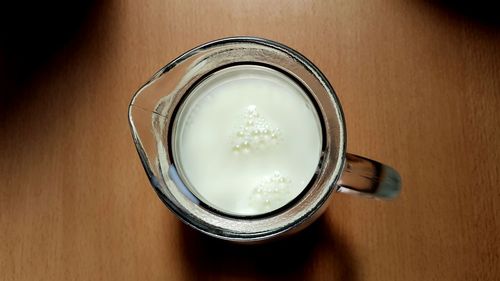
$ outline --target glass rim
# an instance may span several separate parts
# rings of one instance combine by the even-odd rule
[[[324,92],[320,93],[313,91],[309,91],[315,98],[314,102],[318,104],[320,109],[317,113],[322,122],[331,122],[324,111],[326,101],[335,114],[336,125],[333,126],[338,129],[338,145],[334,148],[336,153],[329,146],[328,155],[336,154],[334,168],[329,176],[321,173],[316,176],[319,178],[327,176],[332,177],[329,181],[330,186],[322,186],[323,192],[322,196],[309,207],[307,211],[297,216],[282,218],[289,220],[280,227],[274,228],[271,224],[267,230],[253,233],[237,232],[231,232],[231,223],[239,223],[243,220],[250,223],[260,219],[260,216],[246,218],[245,216],[236,218],[237,221],[229,221],[228,231],[212,231],[211,225],[199,217],[193,218],[193,213],[187,215],[185,209],[176,207],[165,194],[158,194],[164,203],[184,221],[189,225],[209,235],[229,240],[260,240],[274,236],[298,226],[318,212],[325,204],[336,184],[344,167],[346,151],[346,136],[345,121],[339,100],[332,86],[320,70],[310,61],[298,52],[280,43],[261,38],[260,37],[229,37],[216,40],[203,44],[188,51],[178,57],[155,73],[149,81],[136,92],[131,101],[129,108],[129,120],[133,135],[138,134],[130,111],[136,99],[144,89],[189,59],[203,52],[209,52],[214,49],[226,45],[251,44],[255,46],[260,46],[272,49],[287,55],[297,64],[301,65],[319,84]],[[325,124],[326,133],[323,137],[327,143],[331,144],[329,139],[331,127]],[[263,220],[271,214],[272,219],[280,215],[273,212],[263,213]],[[328,156],[319,160],[329,162],[321,165],[330,165]],[[169,127],[175,122],[175,118],[168,118]],[[212,213],[218,219],[224,219],[220,214]],[[139,152],[140,142],[135,141]],[[189,95],[188,91],[181,95]],[[315,178],[315,184],[320,182]],[[317,95],[322,95],[320,100]],[[287,209],[293,209],[293,205]],[[169,145],[172,140],[168,139]]]

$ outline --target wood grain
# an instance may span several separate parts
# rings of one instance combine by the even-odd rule
[[[11,73],[12,62],[0,66],[3,84],[0,121],[0,280],[379,280],[500,280],[500,28],[497,22],[485,21],[478,15],[469,15],[446,5],[417,1],[155,1],[105,1],[94,6],[82,26],[57,52],[35,68]],[[337,194],[325,215],[316,224],[292,239],[267,245],[243,246],[218,241],[205,237],[182,225],[162,204],[149,186],[130,136],[127,120],[127,106],[134,91],[158,69],[184,51],[206,41],[231,35],[253,35],[276,40],[297,49],[313,61],[329,78],[336,89],[345,111],[348,133],[348,150],[392,165],[401,172],[404,188],[400,198],[392,202],[373,201]]]

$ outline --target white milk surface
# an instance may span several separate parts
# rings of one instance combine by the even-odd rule
[[[191,189],[203,202],[224,212],[236,215],[258,215],[274,210],[285,205],[299,195],[311,180],[319,163],[322,141],[321,128],[317,114],[307,95],[291,79],[277,71],[259,66],[234,66],[217,72],[201,83],[195,88],[181,109],[176,119],[176,129],[174,133],[174,153],[179,170]]]

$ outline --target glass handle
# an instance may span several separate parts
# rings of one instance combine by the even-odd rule
[[[340,179],[337,184],[338,186],[337,192],[353,194],[368,197],[384,199],[391,199],[397,197],[401,189],[401,178],[398,172],[392,168],[388,166],[372,160],[359,156],[347,153],[346,158],[346,165]]]

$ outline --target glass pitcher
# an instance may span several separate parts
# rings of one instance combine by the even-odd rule
[[[351,154],[346,153],[346,133],[344,117],[339,100],[329,82],[316,66],[301,54],[286,46],[266,39],[251,37],[232,37],[209,42],[186,52],[161,69],[143,86],[136,92],[131,101],[128,114],[132,136],[140,158],[151,184],[162,202],[185,223],[202,232],[215,237],[231,241],[248,242],[265,240],[296,232],[309,224],[323,212],[336,191],[381,199],[389,199],[397,196],[401,187],[400,175],[392,168],[375,161]],[[317,105],[317,110],[323,126],[323,143],[320,160],[315,174],[307,189],[290,203],[275,211],[256,216],[236,216],[225,213],[204,203],[179,174],[178,166],[173,156],[172,129],[177,110],[196,84],[206,76],[230,66],[247,64],[268,67],[279,71],[296,80],[310,93],[310,97]]]

